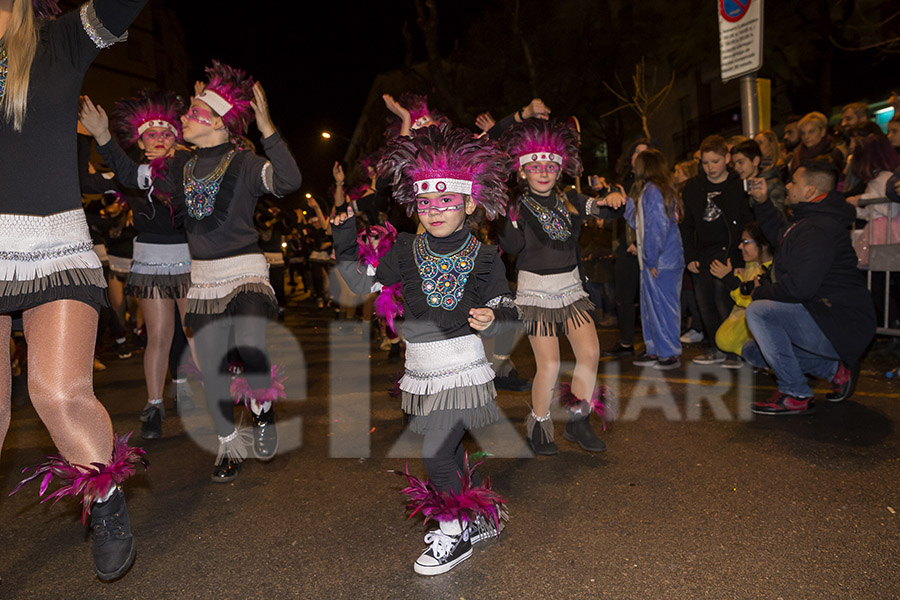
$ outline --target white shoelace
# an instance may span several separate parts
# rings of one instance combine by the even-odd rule
[[[430,548],[434,557],[440,559],[450,554],[453,549],[457,536],[452,536],[445,534],[439,530],[435,530],[425,535],[424,540],[426,544],[430,544]]]

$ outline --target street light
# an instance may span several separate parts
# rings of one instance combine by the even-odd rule
[[[332,135],[331,133],[327,131],[322,131],[321,134],[322,138],[329,139],[333,136]]]

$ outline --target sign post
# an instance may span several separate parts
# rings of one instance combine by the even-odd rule
[[[722,81],[726,82],[741,77],[741,101],[743,132],[746,137],[753,137],[759,130],[759,114],[755,73],[762,67],[763,16],[763,0],[717,0],[720,38],[720,64]]]

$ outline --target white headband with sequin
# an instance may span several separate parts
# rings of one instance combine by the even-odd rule
[[[435,192],[440,193],[457,193],[467,195],[472,195],[472,181],[449,178],[431,178],[413,182],[413,188],[416,195]]]
[[[170,123],[164,120],[148,120],[139,126],[137,130],[139,136],[144,134],[149,129],[155,127],[165,128],[171,131],[175,136],[179,135],[177,129]]]
[[[563,159],[562,155],[550,152],[532,152],[520,156],[519,161],[520,167],[533,162],[543,161],[552,162],[562,166]]]
[[[212,90],[207,89],[197,96],[197,99],[203,101],[213,109],[219,116],[223,116],[229,112],[233,107],[233,105],[220,95]]]

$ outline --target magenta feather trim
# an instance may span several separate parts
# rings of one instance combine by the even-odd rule
[[[385,226],[376,225],[367,227],[359,232],[357,238],[359,250],[358,259],[366,264],[373,267],[377,267],[381,258],[386,254],[393,244],[397,237],[398,232],[390,222],[386,222]]]
[[[92,504],[101,497],[105,496],[111,487],[119,484],[134,474],[136,465],[141,464],[146,471],[149,466],[144,456],[145,452],[142,448],[130,447],[127,444],[132,432],[120,437],[114,434],[112,456],[109,464],[91,463],[90,467],[70,463],[60,455],[48,456],[46,462],[23,469],[23,473],[34,471],[31,475],[20,482],[10,494],[14,494],[30,481],[42,477],[39,494],[43,497],[53,477],[57,477],[63,485],[41,501],[43,502],[53,499],[53,505],[65,496],[82,496],[82,522],[85,523],[91,511]]]
[[[179,374],[183,377],[192,376],[199,380],[202,379],[202,373],[200,369],[193,360],[192,358],[188,358],[186,362],[178,368]]]
[[[208,78],[208,82],[205,87],[221,96],[231,104],[232,108],[226,114],[221,116],[227,129],[235,136],[240,135],[246,131],[248,126],[256,117],[250,103],[254,97],[253,92],[254,80],[242,70],[231,67],[213,59],[212,66],[205,69]]]
[[[519,160],[521,156],[541,152],[551,152],[563,156],[562,171],[574,177],[580,175],[582,171],[582,165],[578,149],[579,144],[577,133],[569,126],[552,120],[536,119],[532,118],[514,125],[507,130],[501,138],[500,144],[509,156],[506,165],[508,173],[516,173],[520,166]]]
[[[490,478],[485,478],[483,485],[476,487],[472,485],[472,475],[480,462],[470,468],[468,454],[465,453],[463,471],[459,473],[462,485],[460,493],[438,491],[428,479],[423,481],[410,474],[407,465],[404,473],[396,472],[406,477],[409,485],[401,491],[409,498],[408,508],[411,512],[410,518],[420,512],[427,521],[447,522],[464,519],[471,524],[479,515],[492,520],[499,532],[500,506],[507,503],[507,500],[491,489]]]
[[[118,101],[110,114],[110,125],[122,145],[127,147],[136,144],[140,136],[138,130],[146,121],[157,120],[163,121],[174,127],[178,142],[182,140],[180,116],[185,113],[185,106],[181,99],[172,91],[159,91],[141,90],[136,96]]]
[[[598,385],[594,388],[589,408],[601,419],[603,429],[606,430],[608,423],[614,420],[617,415],[616,400],[609,386]],[[571,389],[571,383],[565,382],[558,385],[557,400],[560,406],[572,412],[580,411],[586,401],[575,396]]]
[[[396,332],[394,324],[396,318],[403,315],[403,306],[402,283],[399,282],[389,286],[383,287],[379,294],[375,299],[373,307],[376,314],[380,317],[384,318],[387,326],[394,335]]]
[[[477,138],[465,129],[455,129],[448,126],[422,128],[409,136],[401,136],[390,141],[379,164],[379,175],[389,179],[393,182],[393,197],[401,204],[406,204],[408,214],[412,215],[416,198],[413,184],[420,178],[441,176],[462,179],[472,182],[472,200],[484,208],[489,219],[493,219],[499,214],[505,214],[508,198],[506,189],[505,156],[497,144],[485,137]]]
[[[415,125],[420,118],[425,117],[437,126],[446,125],[451,125],[451,121],[445,116],[438,111],[429,108],[427,101],[427,95],[421,95],[405,92],[399,96],[397,102],[409,111],[410,115],[411,125]],[[402,122],[400,118],[393,114],[388,117],[388,125],[385,131],[385,137],[389,140],[399,136],[402,126]]]
[[[34,13],[37,18],[42,18],[55,16],[61,13],[61,9],[59,8],[57,0],[32,0],[32,5]]]
[[[283,368],[279,365],[272,365],[270,375],[271,384],[267,387],[252,389],[244,376],[240,376],[235,378],[230,387],[230,391],[236,405],[243,401],[249,411],[251,400],[255,399],[260,404],[267,402],[275,403],[280,398],[286,398],[285,390],[283,383],[287,378],[282,372]]]

